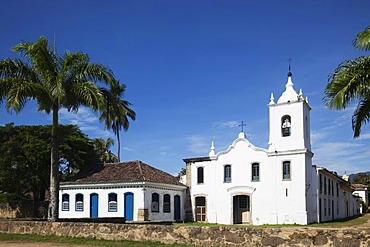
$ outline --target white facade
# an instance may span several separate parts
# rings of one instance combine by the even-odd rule
[[[250,143],[243,132],[239,133],[238,137],[227,150],[216,153],[214,143],[212,143],[210,152],[208,157],[184,159],[187,166],[187,184],[190,188],[191,198],[191,205],[187,207],[187,215],[192,214],[193,220],[224,224],[235,224],[239,223],[260,225],[265,224],[308,224],[325,218],[318,218],[319,212],[318,208],[319,194],[317,189],[319,184],[317,168],[312,165],[312,156],[310,138],[310,107],[307,100],[303,98],[302,91],[298,94],[294,89],[290,71],[285,91],[275,104],[273,94],[271,94],[269,106],[269,138],[268,149],[259,148]],[[341,185],[346,181],[340,181]]]
[[[361,213],[365,213],[368,211],[369,205],[369,196],[370,194],[369,189],[366,185],[360,184],[353,184],[354,190],[353,195],[360,197],[361,199],[365,204],[365,208],[362,207],[362,204],[360,210]]]
[[[164,183],[148,181],[141,181],[84,182],[74,181],[60,184],[59,197],[59,218],[124,218],[128,221],[183,221],[185,216],[185,204],[186,186],[179,184]],[[140,163],[140,167],[139,172],[152,171],[145,174],[144,178],[156,178],[160,179],[167,176],[167,181],[177,179],[170,175],[151,167],[148,169],[149,166],[140,162],[137,161],[124,164],[125,168],[129,166],[135,167]],[[107,166],[118,166],[122,164],[108,164]],[[137,173],[126,177],[138,177]],[[132,168],[126,172],[132,172]],[[96,177],[100,176],[98,171]],[[87,176],[86,180],[91,179]],[[115,178],[120,177],[118,174]],[[108,173],[116,169],[112,169]]]
[[[326,169],[322,167],[316,167],[318,181],[317,192],[318,197],[317,204],[318,211],[317,214],[317,222],[322,222],[345,218],[350,217],[356,215],[360,213],[360,204],[358,198],[352,195],[354,189],[349,186],[348,182],[337,176],[337,174],[330,172]]]
[[[128,220],[137,221],[144,221],[144,215],[140,218],[141,214],[147,214],[145,221],[172,221],[184,219],[184,199],[185,192],[183,187],[175,186],[169,186],[164,184],[138,183],[136,184],[103,184],[85,185],[81,184],[77,185],[61,185],[59,200],[60,203],[59,218],[87,218],[94,217],[101,218],[124,217]],[[151,195],[156,192],[159,196],[158,212],[151,211]],[[125,200],[130,193],[132,193],[133,202],[132,205],[132,218],[127,216],[128,212]],[[92,215],[92,200],[90,196],[94,194],[98,195],[98,202],[97,206],[98,210],[97,215]],[[180,214],[180,219],[175,219],[175,205],[174,201],[175,196],[180,196],[180,206],[179,210]],[[164,213],[163,204],[164,195],[169,195],[170,201],[170,210]],[[83,206],[78,208],[76,201],[78,194],[83,196]],[[117,194],[117,200],[113,203],[109,204],[109,194]],[[63,195],[69,195],[69,203],[68,208],[63,205]],[[113,208],[112,205],[117,204]]]

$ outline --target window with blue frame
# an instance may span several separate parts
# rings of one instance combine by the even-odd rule
[[[229,183],[227,182],[231,182],[231,165],[225,165],[224,168],[224,182]]]
[[[283,180],[290,180],[291,178],[291,166],[290,161],[284,161],[283,164]]]
[[[78,211],[83,211],[84,209],[84,201],[83,194],[76,194],[75,199],[76,202],[75,206],[75,210]]]
[[[253,163],[252,166],[252,181],[258,181],[260,180],[259,175],[259,163]]]
[[[117,194],[115,193],[110,193],[108,196],[108,211],[111,212],[117,212]]]
[[[62,211],[69,211],[69,194],[63,194],[62,197]]]

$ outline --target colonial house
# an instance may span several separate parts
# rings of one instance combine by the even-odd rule
[[[129,221],[175,221],[184,219],[184,206],[186,190],[186,186],[180,183],[176,177],[157,169],[139,161],[128,162],[100,165],[89,171],[81,174],[74,180],[60,183],[59,200],[60,204],[59,209],[59,218],[107,218],[124,217]]]
[[[352,187],[354,191],[352,193],[353,195],[358,197],[361,198],[361,199],[364,204],[363,206],[361,203],[360,208],[360,212],[363,213],[367,212],[370,208],[370,190],[369,186],[362,184],[360,184],[352,183],[351,186]],[[350,181],[350,177],[346,173],[341,177],[346,181]]]
[[[352,184],[352,186],[354,190],[353,194],[360,197],[361,199],[364,203],[364,205],[361,204],[361,210],[360,208],[361,213],[364,213],[368,211],[369,205],[369,199],[370,195],[369,188],[367,185],[361,184]]]
[[[247,138],[244,132],[240,132],[238,136],[226,150],[217,152],[213,141],[208,156],[183,159],[186,164],[186,184],[189,188],[190,195],[186,207],[186,219],[204,222],[226,224],[252,224],[256,225],[269,224],[300,224],[304,225],[315,222],[320,222],[352,216],[359,213],[359,206],[358,199],[352,196],[353,191],[349,184],[334,173],[312,164],[313,153],[311,149],[310,130],[310,106],[307,99],[303,98],[302,89],[299,93],[295,91],[291,72],[289,71],[285,90],[275,103],[274,94],[271,94],[269,105],[269,140],[267,149],[254,146]]]

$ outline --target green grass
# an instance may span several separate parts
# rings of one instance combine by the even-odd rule
[[[319,224],[317,223],[309,225],[309,226],[318,227],[338,228],[343,228],[348,227],[359,226],[365,223],[370,220],[370,214],[368,213],[366,214],[364,214],[358,217],[354,217],[349,219],[345,219],[337,221],[328,222]]]
[[[111,247],[120,247],[118,246],[131,247],[164,246],[169,247],[173,246],[180,247],[190,247],[195,245],[173,244],[168,244],[168,245],[157,242],[152,242],[144,241],[146,242],[132,241],[120,241],[102,240],[92,239],[77,237],[65,237],[50,235],[45,236],[33,234],[10,234],[0,233],[0,246],[2,241],[13,241],[36,242],[59,243],[61,244],[76,245],[98,246]]]

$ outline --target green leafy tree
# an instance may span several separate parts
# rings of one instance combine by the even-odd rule
[[[36,206],[40,200],[44,200],[46,190],[48,183],[48,174],[50,163],[48,157],[50,157],[50,133],[45,128],[41,129],[37,126],[27,127],[23,126],[13,127],[13,124],[9,124],[4,127],[0,127],[0,136],[6,138],[0,138],[0,151],[2,155],[0,157],[0,187],[2,188],[1,201],[19,201],[32,198]]]
[[[111,146],[114,145],[114,141],[110,138],[109,137],[106,141],[102,138],[95,138],[93,142],[97,154],[101,163],[112,163],[117,162],[119,161],[117,156],[110,151]]]
[[[6,102],[5,106],[8,111],[20,112],[28,101],[33,100],[37,102],[39,111],[43,111],[47,113],[52,113],[51,155],[50,190],[50,198],[48,214],[49,221],[56,221],[58,217],[59,173],[59,139],[58,135],[59,115],[59,110],[64,107],[69,111],[77,112],[79,107],[83,105],[89,107],[95,111],[104,108],[106,98],[103,95],[102,90],[98,85],[99,82],[109,85],[113,85],[116,81],[111,70],[102,64],[95,63],[91,63],[87,54],[80,52],[65,52],[61,55],[56,54],[56,50],[52,51],[50,45],[45,37],[40,37],[35,43],[23,42],[15,46],[12,50],[18,54],[22,59],[17,58],[0,60],[0,103],[5,100]]]
[[[325,105],[331,109],[344,109],[352,103],[358,103],[352,117],[352,127],[354,131],[354,138],[360,137],[361,127],[369,121],[370,117],[370,56],[361,56],[352,60],[347,60],[341,63],[329,77],[329,81],[324,92],[324,96],[323,100]],[[354,47],[358,50],[370,51],[370,26],[363,31],[357,34],[353,42]]]
[[[118,161],[120,161],[120,132],[122,129],[126,131],[128,130],[130,123],[128,119],[135,120],[137,114],[129,107],[133,104],[123,99],[124,94],[126,87],[124,84],[117,83],[111,87],[109,93],[107,90],[105,94],[106,100],[108,103],[104,108],[100,117],[100,121],[104,121],[105,128],[112,129],[117,138],[117,153]]]
[[[186,175],[186,168],[181,168],[181,169],[177,176],[176,177],[180,179],[182,176]]]
[[[361,173],[357,174],[357,175],[353,177],[352,182],[354,184],[362,184],[370,186],[370,174],[364,173]]]
[[[63,180],[67,179],[78,173],[82,169],[88,167],[97,163],[99,163],[99,158],[98,154],[95,149],[94,141],[90,139],[87,135],[81,132],[77,125],[64,125],[59,129],[60,141],[60,167],[59,169],[63,176],[62,177]]]
[[[12,124],[8,124],[3,127],[0,126],[0,164],[0,201],[15,202],[20,202],[27,199],[33,199],[34,216],[37,216],[37,211],[39,203],[45,200],[45,192],[49,186],[50,166],[50,144],[51,126],[15,126]],[[60,163],[59,170],[62,175],[62,179],[66,179],[82,169],[100,162],[90,139],[78,129],[76,125],[59,125],[60,139]],[[69,172],[65,172],[67,166]]]

